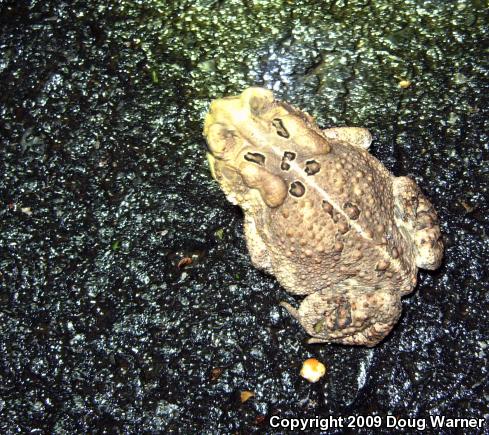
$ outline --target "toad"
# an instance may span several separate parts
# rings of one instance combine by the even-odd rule
[[[433,270],[439,267],[444,252],[437,215],[432,205],[411,178],[394,176],[368,151],[372,138],[367,129],[355,127],[341,127],[320,129],[310,115],[285,102],[278,101],[270,90],[252,86],[240,95],[218,99],[212,102],[205,120],[204,132],[209,148],[208,159],[213,177],[217,180],[229,201],[240,206],[244,213],[244,230],[252,264],[275,277],[290,294],[304,297],[297,309],[287,302],[280,303],[303,327],[310,336],[308,343],[333,343],[373,346],[380,342],[393,328],[401,314],[401,297],[412,292],[415,286],[418,268]]]

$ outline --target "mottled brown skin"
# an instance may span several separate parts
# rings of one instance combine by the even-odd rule
[[[396,323],[401,313],[401,296],[411,293],[416,283],[417,268],[436,269],[441,261],[443,250],[436,212],[412,179],[405,177],[395,177],[374,157],[367,152],[372,138],[366,129],[352,127],[320,129],[311,116],[275,99],[271,91],[260,88],[248,88],[241,95],[214,100],[205,121],[204,131],[210,150],[208,156],[213,176],[219,182],[229,201],[240,206],[245,213],[245,234],[252,261],[255,266],[275,276],[284,288],[292,294],[305,296],[298,309],[285,302],[281,303],[312,337],[308,342],[317,343],[330,342],[357,345],[374,346],[385,337]]]

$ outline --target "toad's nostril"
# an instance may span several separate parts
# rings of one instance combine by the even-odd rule
[[[257,87],[253,87],[245,90],[241,95],[242,104],[246,109],[248,106],[252,114],[256,116],[260,116],[268,110],[274,101],[274,97],[272,91],[262,88]]]

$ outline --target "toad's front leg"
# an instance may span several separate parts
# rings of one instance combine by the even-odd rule
[[[333,128],[328,128],[322,130],[324,136],[329,139],[335,140],[339,140],[344,141],[350,144],[366,150],[369,148],[372,141],[372,137],[370,133],[367,129],[363,128],[355,127],[335,127]]]
[[[391,290],[367,290],[355,287],[346,290],[342,289],[325,293],[315,293],[308,296],[301,303],[299,309],[296,309],[289,304],[284,302],[280,303],[297,320],[312,337],[307,341],[311,343],[324,343],[328,342],[352,345],[363,345],[371,347],[379,343],[390,331],[397,321],[401,313],[401,304],[399,294]]]

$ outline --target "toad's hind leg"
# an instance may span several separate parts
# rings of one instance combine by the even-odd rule
[[[395,209],[394,211],[396,223],[400,229],[404,229],[403,233],[409,237],[413,243],[415,248],[416,262],[417,267],[430,270],[434,270],[438,268],[441,262],[443,255],[443,244],[441,238],[441,232],[437,215],[431,203],[425,196],[413,180],[408,177],[398,177],[393,180],[393,187],[395,203]]]
[[[367,291],[354,288],[348,290],[329,294],[314,293],[306,297],[300,305],[299,309],[296,309],[289,304],[284,302],[280,303],[304,328],[313,337],[308,340],[309,343],[338,343],[350,345],[363,345],[371,347],[379,343],[390,331],[397,321],[401,313],[401,306],[400,297],[397,292],[389,290],[373,290]]]

